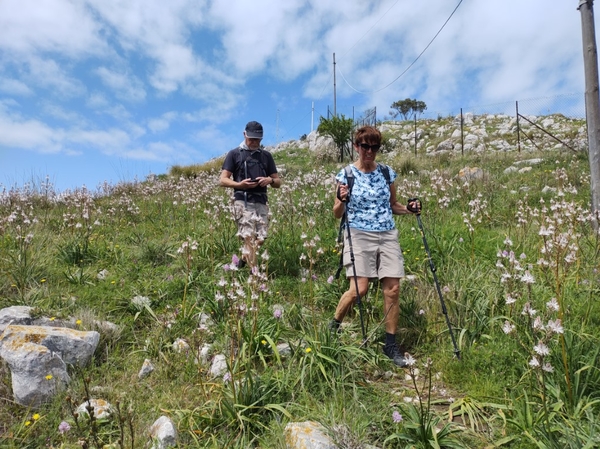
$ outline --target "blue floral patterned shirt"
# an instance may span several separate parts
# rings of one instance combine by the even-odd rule
[[[375,171],[368,173],[364,173],[359,170],[353,165],[350,166],[354,175],[354,182],[350,196],[350,200],[347,206],[347,217],[350,227],[364,231],[388,231],[395,229],[395,224],[390,203],[390,189],[385,177],[379,165]],[[345,169],[342,169],[336,176],[336,180],[343,184],[347,184]],[[390,166],[389,170],[390,182],[393,183],[398,175]]]

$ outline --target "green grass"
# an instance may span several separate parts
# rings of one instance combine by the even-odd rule
[[[398,340],[410,348],[420,372],[396,370],[381,354],[383,309],[381,291],[373,285],[363,303],[370,342],[363,347],[358,310],[348,316],[346,329],[338,338],[329,334],[327,324],[348,281],[327,282],[339,265],[336,244],[338,225],[332,214],[333,177],[342,164],[322,163],[308,150],[295,149],[274,155],[278,164],[287,166],[283,187],[270,191],[271,231],[262,251],[260,273],[225,270],[240,247],[227,207],[230,192],[216,187],[219,164],[179,168],[153,182],[113,186],[108,194],[95,196],[86,191],[55,199],[51,193],[12,191],[9,200],[0,200],[0,307],[25,304],[35,307],[36,315],[79,318],[83,329],[96,329],[95,320],[118,324],[119,332],[104,333],[91,365],[73,375],[69,389],[35,410],[13,404],[8,366],[0,362],[0,448],[79,447],[78,439],[93,447],[145,447],[148,426],[164,413],[177,423],[180,447],[284,447],[283,429],[289,421],[319,420],[342,448],[368,444],[384,447],[433,447],[434,429],[447,429],[440,447],[561,447],[599,439],[600,387],[598,241],[585,212],[589,207],[589,169],[586,158],[568,151],[514,152],[427,156],[406,152],[381,154],[381,159],[401,174],[397,182],[399,200],[417,195],[423,202],[422,224],[461,356],[457,361],[415,217],[396,217],[408,273],[415,278],[402,284]],[[75,422],[70,405],[82,403],[89,391],[120,407],[119,415],[104,423]],[[208,364],[197,363],[195,355],[206,344],[212,345],[211,354],[224,353],[228,361],[227,379],[210,377]],[[464,183],[455,177],[463,167],[481,167],[485,172],[483,179]],[[504,173],[516,160],[543,158],[526,173]],[[540,341],[551,351],[538,359],[546,371],[530,364]],[[157,370],[141,381],[136,375],[147,357]],[[182,337],[192,347],[188,354],[173,351],[172,343]],[[200,312],[211,316],[210,331],[198,330]],[[565,333],[552,335],[548,322],[560,318]],[[148,298],[148,307],[138,307],[131,301],[136,295]],[[71,430],[62,436],[58,431],[60,421],[70,422]],[[561,307],[557,313],[545,305],[554,297]],[[288,343],[291,355],[280,354],[277,344]],[[521,280],[526,271],[535,277],[534,285]],[[415,398],[418,390],[422,402],[409,405],[404,398]],[[392,412],[401,412],[404,421],[393,422]],[[526,303],[537,314],[522,315]],[[515,325],[512,334],[502,331],[506,325]],[[508,295],[517,299],[513,305],[505,303]],[[274,316],[275,308],[284,310],[280,319]]]

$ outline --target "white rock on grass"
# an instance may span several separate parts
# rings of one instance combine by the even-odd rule
[[[79,331],[67,328],[59,328],[40,326],[13,325],[6,326],[0,337],[0,357],[5,360],[9,367],[11,372],[13,395],[16,402],[22,405],[37,406],[47,401],[70,382],[70,378],[67,372],[67,365],[85,366],[91,358],[99,342],[99,332],[89,332]]]
[[[165,449],[169,447],[174,447],[177,443],[177,432],[174,423],[166,416],[162,416],[156,420],[150,428],[150,436],[153,440],[152,449]]]
[[[223,375],[227,370],[227,365],[226,356],[222,354],[217,354],[214,358],[211,366],[210,371],[211,376],[215,377],[219,377]]]
[[[138,374],[138,379],[142,379],[146,377],[155,370],[155,368],[151,361],[149,359],[145,359],[141,368]]]
[[[95,399],[93,398],[88,401],[86,401],[78,406],[75,412],[79,415],[80,419],[85,415],[89,415],[89,410],[90,408],[95,419],[100,420],[104,420],[109,418],[114,411],[114,410],[111,404],[105,400],[101,399]]]
[[[296,422],[288,423],[284,429],[284,433],[286,448],[291,449],[336,449],[337,447],[331,439],[327,436],[325,428],[319,423],[312,421],[307,421],[303,422]]]

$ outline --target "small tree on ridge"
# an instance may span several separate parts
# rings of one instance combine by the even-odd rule
[[[413,114],[421,113],[427,108],[425,102],[414,99],[407,98],[404,100],[399,100],[395,102],[390,106],[393,110],[390,111],[391,116],[395,118],[399,115],[403,116],[404,120],[408,120],[409,115]]]

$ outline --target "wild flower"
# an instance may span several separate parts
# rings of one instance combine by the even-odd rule
[[[553,373],[554,371],[554,369],[552,365],[548,362],[547,362],[542,366],[542,370],[545,372],[549,373]]]
[[[528,271],[526,271],[520,279],[524,284],[533,284],[535,283],[535,279],[533,275]]]
[[[559,310],[559,306],[558,302],[556,298],[552,298],[551,300],[546,303],[547,308],[549,311],[553,311],[558,312]]]
[[[532,307],[530,302],[527,302],[524,306],[521,314],[523,315],[527,315],[531,317],[534,317],[537,313],[538,312],[534,309]]]
[[[546,327],[549,332],[555,334],[562,334],[564,333],[564,329],[563,327],[560,319],[555,319],[557,320],[549,320]]]
[[[542,356],[546,356],[550,354],[550,351],[547,345],[540,341],[538,344],[534,346],[534,350],[538,355]]]
[[[545,327],[540,316],[537,316],[534,321],[532,326],[534,330],[541,330],[543,331]]]
[[[416,364],[416,360],[408,353],[405,353],[404,360],[406,362],[407,366],[412,367]]]
[[[533,367],[531,368],[536,368],[540,366],[540,363],[537,357],[533,356],[529,362],[529,366]]]
[[[134,306],[138,309],[141,310],[147,307],[151,307],[151,301],[148,297],[139,295],[137,295],[133,297],[131,301]]]
[[[58,430],[60,434],[64,434],[70,431],[71,427],[69,423],[65,421],[63,421],[59,424],[58,429]]]
[[[398,411],[394,410],[392,414],[392,419],[394,423],[399,423],[403,421],[403,417],[402,416]]]
[[[503,332],[506,334],[510,334],[514,331],[516,327],[511,323],[507,320],[504,323],[504,325],[502,327]]]

